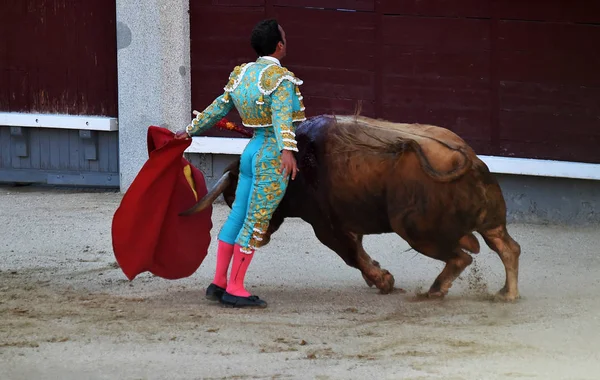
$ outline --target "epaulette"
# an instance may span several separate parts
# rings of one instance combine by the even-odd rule
[[[258,80],[258,87],[260,91],[263,95],[269,95],[276,90],[281,83],[285,80],[288,80],[298,86],[303,84],[303,81],[295,77],[294,73],[285,68],[275,64],[271,64],[266,67],[260,72]]]
[[[230,72],[229,80],[228,84],[223,88],[227,92],[231,92],[235,90],[235,89],[240,83],[247,69],[252,66],[256,62],[251,62],[249,63],[245,63],[235,67],[231,73]]]

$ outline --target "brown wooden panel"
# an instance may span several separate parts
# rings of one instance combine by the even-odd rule
[[[220,6],[243,7],[263,7],[265,4],[265,0],[190,0],[190,9],[199,6]]]
[[[12,31],[5,44],[6,58],[2,66],[2,77],[10,83],[9,103],[0,103],[0,111],[81,114],[117,116],[117,83],[115,3],[99,0],[39,0],[23,2],[10,1],[0,6],[0,13],[4,13],[6,29]]]
[[[367,100],[371,101],[375,99],[374,88],[374,72],[346,70],[328,68],[298,67],[289,65],[288,68],[293,71],[302,74],[301,79],[305,82],[301,87],[302,93],[318,97],[324,97]]]
[[[363,108],[367,113],[373,111],[374,90],[373,86],[374,76],[375,18],[373,14],[362,12],[351,12],[278,6],[273,9],[274,15],[286,30],[288,45],[288,56],[281,62],[305,82],[302,89],[308,114],[329,113],[352,113],[358,100],[365,100],[371,103]],[[203,108],[221,93],[229,73],[236,64],[256,60],[249,43],[250,32],[255,23],[265,17],[262,9],[243,7],[198,7],[192,10],[193,25],[202,25],[205,32],[200,32],[200,26],[192,30],[192,97],[195,110]],[[216,28],[224,22],[237,25],[215,34]],[[225,136],[225,132],[211,130],[205,136]],[[228,117],[239,122],[239,117],[234,110]],[[224,52],[223,45],[228,47]]]
[[[492,148],[489,136],[489,112],[477,108],[465,109],[452,109],[448,107],[437,104],[424,103],[416,104],[400,104],[384,105],[382,118],[396,122],[430,124],[447,128],[453,131],[466,140],[475,149],[478,154],[491,154]]]
[[[478,51],[490,49],[490,24],[488,20],[468,19],[434,18],[396,16],[384,16],[383,21],[383,33],[384,39],[383,43],[388,45],[409,46],[427,49],[449,50],[457,52],[462,51]]]
[[[345,10],[368,11],[373,12],[375,0],[271,0],[272,5],[281,6],[296,7],[300,8],[307,7],[330,9],[336,10],[341,9]]]
[[[577,142],[566,139],[564,143],[543,141],[537,140],[532,142],[526,141],[522,141],[517,135],[516,140],[511,141],[501,140],[496,155],[511,157],[542,159],[591,163],[600,163],[600,156],[598,153],[598,147],[600,144],[600,140],[593,138],[577,141]]]
[[[596,0],[544,0],[543,2],[504,0],[493,0],[493,11],[495,16],[501,19],[526,20],[537,21],[564,21],[584,23],[600,23],[600,3]]]
[[[307,9],[306,6],[331,7],[323,2],[273,0],[265,3],[270,15],[274,15],[285,28],[288,38],[288,57],[282,62],[306,82],[302,87],[308,116],[326,113],[353,113],[358,100],[364,100],[362,113],[395,121],[429,123],[447,127],[466,139],[478,153],[591,162],[600,162],[600,151],[596,151],[600,137],[600,72],[595,68],[600,67],[600,30],[599,26],[551,22],[522,22],[511,20],[497,21],[495,17],[540,20],[594,22],[594,5],[589,7],[590,15],[582,11],[584,0],[566,10],[564,1],[552,0],[545,6],[530,2],[456,0],[381,0],[379,11],[396,15],[370,12],[343,12],[330,9]],[[193,76],[201,75],[205,79],[193,88],[194,96],[207,104],[222,91],[224,81],[210,74],[226,76],[233,66],[243,60],[254,60],[253,53],[245,53],[249,32],[239,29],[238,15],[225,22],[213,16],[207,23],[230,23],[233,34],[214,25],[193,43],[193,60],[203,60],[193,70]],[[213,56],[194,52],[207,47],[221,56]],[[263,18],[263,9],[245,7],[246,16],[252,9]],[[224,43],[229,49],[221,50]]]
[[[274,7],[275,16],[286,32],[287,37],[300,37],[312,41],[316,40],[351,41],[361,41],[365,42],[374,40],[376,31],[376,15],[371,13],[359,12],[344,12],[340,11],[296,8]],[[334,45],[329,45],[332,50],[339,49]]]
[[[6,37],[15,32],[8,28],[8,18],[12,15],[12,11],[8,8],[13,6],[14,0],[0,7],[0,36],[7,36],[3,38],[0,38],[0,110],[4,110],[9,109],[9,89],[8,60],[8,41],[11,39]]]
[[[443,80],[454,79],[453,85],[460,86],[467,84],[482,84],[489,85],[490,77],[490,57],[489,52],[447,52],[426,51],[393,46],[385,46],[383,50],[383,70],[386,75],[391,75],[420,78],[438,78]]]
[[[579,86],[555,86],[546,84],[524,83],[515,83],[509,82],[501,85],[501,110],[500,119],[502,128],[500,137],[504,139],[515,139],[516,135],[523,141],[547,141],[564,142],[565,136],[575,137],[582,140],[592,136],[600,137],[600,88],[583,88]]]
[[[315,116],[323,114],[330,114],[345,115],[354,113],[360,101],[353,99],[337,99],[326,97],[306,96],[304,101],[306,108],[306,113],[307,117]],[[367,116],[374,117],[374,103],[369,101],[363,101],[361,114]]]
[[[459,17],[490,17],[491,13],[490,5],[490,1],[482,0],[381,0],[381,6],[383,14],[413,15],[436,16]]]
[[[499,76],[500,80],[525,82],[577,84],[591,86],[600,86],[600,71],[596,68],[600,67],[600,50],[596,47],[600,45],[600,27],[551,23],[536,23],[509,21],[499,23],[498,60]]]
[[[600,162],[600,151],[591,148],[590,141],[598,142],[600,135],[600,73],[597,69],[600,65],[600,53],[596,47],[600,45],[600,28],[596,26],[561,23],[510,21],[499,22],[498,30],[497,57],[499,88],[499,154],[529,157],[594,162]]]
[[[443,126],[452,130],[487,153],[491,150],[490,136],[491,132],[491,101],[490,72],[491,68],[490,55],[490,20],[391,16],[385,16],[383,24],[383,46],[382,55],[383,85],[380,99],[383,105],[381,117],[397,122],[426,123]]]
[[[219,3],[220,6],[208,6],[217,1],[203,1],[193,0],[190,4],[191,30],[191,68],[192,90],[191,97],[192,109],[201,111],[211,103],[215,98],[223,93],[223,88],[227,83],[229,74],[235,66],[245,62],[255,61],[256,55],[250,44],[250,36],[252,29],[257,22],[265,18],[264,1],[241,1],[234,0]],[[242,137],[234,132],[218,130],[213,128],[205,133],[203,136]],[[241,126],[241,120],[237,111],[233,109],[226,117]],[[190,118],[195,117],[190,113]]]

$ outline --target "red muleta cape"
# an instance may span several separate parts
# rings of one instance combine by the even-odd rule
[[[211,239],[210,232],[212,228],[212,206],[192,216],[178,216],[179,213],[191,207],[208,192],[203,174],[183,157],[183,153],[192,142],[188,139],[176,140],[173,133],[165,128],[149,126],[147,138],[149,158],[140,171],[127,191],[114,215],[112,223],[112,238],[115,257],[122,270],[129,280],[146,271],[165,279],[178,279],[190,276],[198,269],[207,254]]]

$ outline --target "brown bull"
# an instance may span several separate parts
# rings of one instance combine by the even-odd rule
[[[415,250],[425,255],[445,262],[446,266],[435,280],[427,294],[432,297],[444,297],[454,281],[473,260],[467,252],[479,253],[479,243],[473,232],[480,233],[489,247],[498,253],[506,269],[505,285],[498,294],[499,299],[511,301],[518,298],[518,273],[520,246],[507,232],[505,202],[499,185],[486,166],[463,140],[447,129],[426,125],[390,123],[357,116],[318,116],[303,122],[296,131],[299,150],[297,157],[299,172],[295,180],[291,181],[284,197],[273,217],[262,245],[266,245],[286,217],[298,217],[311,224],[318,239],[335,252],[350,266],[359,269],[368,284],[377,286],[381,293],[389,293],[393,288],[395,279],[365,252],[362,241],[364,235],[396,232]],[[195,206],[184,214],[198,212],[217,199],[221,193],[230,207],[233,203],[239,170],[239,160],[228,167],[216,186]]]

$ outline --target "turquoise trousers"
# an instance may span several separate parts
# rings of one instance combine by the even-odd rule
[[[240,171],[235,198],[231,211],[217,238],[229,244],[239,244],[243,253],[252,253],[254,249],[260,247],[272,216],[284,195],[289,181],[289,174],[284,176],[281,170],[281,154],[278,150],[276,141],[272,127],[255,128],[254,135],[249,142],[241,156]]]

